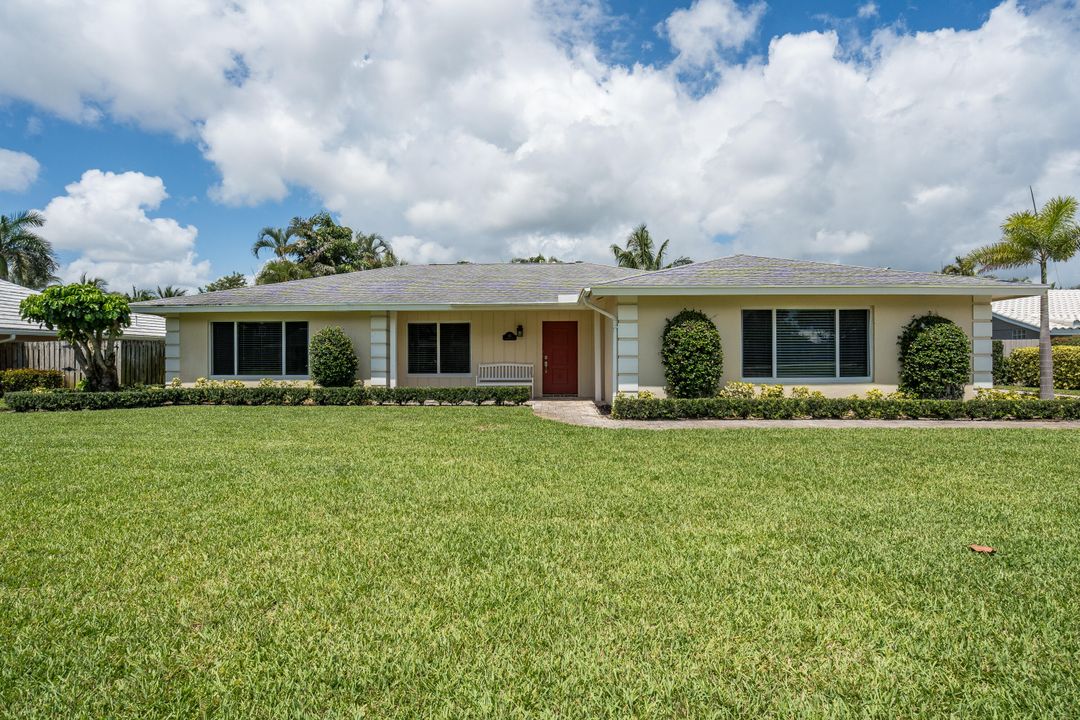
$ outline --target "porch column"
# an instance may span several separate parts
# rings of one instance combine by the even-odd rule
[[[975,297],[973,301],[973,310],[972,337],[973,346],[972,363],[974,388],[988,388],[993,387],[992,364],[992,322],[991,299],[987,297]]]
[[[176,316],[169,316],[165,317],[166,332],[164,353],[165,377],[166,383],[180,377],[180,318]]]
[[[391,311],[389,314],[389,333],[388,337],[389,347],[389,387],[397,387],[397,311]]]
[[[370,372],[369,385],[376,386],[387,386],[389,377],[388,319],[386,312],[373,312],[370,319]]]
[[[593,314],[593,332],[594,346],[593,350],[594,362],[594,401],[598,403],[602,402],[603,396],[603,376],[602,369],[603,365],[602,361],[603,349],[603,326],[602,317],[599,313],[594,311]]]
[[[616,357],[617,378],[615,383],[617,392],[637,393],[639,388],[638,365],[639,346],[638,339],[638,306],[636,297],[620,297],[617,304]]]

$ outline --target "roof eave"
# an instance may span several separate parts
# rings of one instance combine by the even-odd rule
[[[417,311],[492,310],[523,310],[570,309],[579,307],[576,294],[574,302],[500,303],[457,303],[423,304],[389,303],[296,305],[282,304],[224,305],[175,305],[139,306],[140,313],[162,316],[181,314],[214,313],[273,313],[356,312]]]
[[[987,296],[994,300],[1028,296],[1047,287],[1039,285],[1024,285],[1024,292],[1001,292],[1006,289],[998,285],[938,286],[906,285],[878,286],[767,286],[763,285],[742,287],[717,286],[649,286],[595,285],[590,289],[593,296],[689,296],[698,295],[711,296],[734,295],[940,295]]]

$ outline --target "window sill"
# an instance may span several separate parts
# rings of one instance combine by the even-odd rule
[[[210,375],[207,379],[218,381],[230,380],[251,381],[256,381],[266,379],[277,381],[306,381],[310,380],[310,375]]]
[[[469,372],[470,373],[406,373],[406,377],[427,378],[466,378],[473,377],[473,373]]]
[[[816,378],[770,378],[766,377],[748,378],[740,378],[740,382],[754,384],[808,385],[827,385],[860,384],[873,383],[873,377],[846,377],[838,378],[834,377]]]

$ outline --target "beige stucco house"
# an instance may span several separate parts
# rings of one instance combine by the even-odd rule
[[[565,396],[610,401],[616,392],[663,391],[665,383],[659,350],[664,321],[683,308],[701,309],[715,321],[723,340],[724,381],[810,386],[836,397],[876,387],[890,392],[898,385],[897,336],[911,317],[933,311],[956,322],[972,338],[973,386],[991,386],[991,301],[1017,296],[1017,285],[987,279],[738,255],[652,272],[585,263],[411,265],[137,303],[134,308],[166,318],[166,379],[307,379],[309,338],[325,326],[339,326],[350,336],[360,361],[358,381],[382,386],[450,386],[510,383],[532,385],[534,397]],[[1045,288],[1026,285],[1022,293]]]

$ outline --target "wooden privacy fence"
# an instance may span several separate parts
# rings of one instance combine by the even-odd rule
[[[64,372],[66,386],[74,387],[84,376],[75,359],[74,351],[68,343],[60,341],[31,341],[0,344],[0,370],[29,368],[60,370]],[[164,383],[164,340],[120,340],[117,353],[118,373],[121,385],[160,384]]]
[[[1014,349],[1021,347],[1038,347],[1039,343],[1038,339],[1024,339],[1010,340],[1002,340],[1003,346],[1003,352],[1006,357],[1011,354]]]

